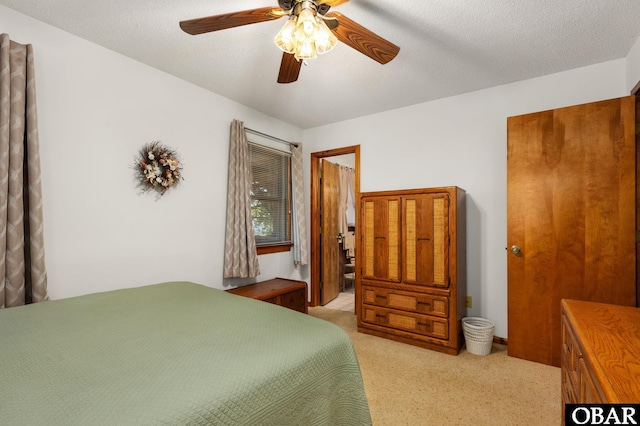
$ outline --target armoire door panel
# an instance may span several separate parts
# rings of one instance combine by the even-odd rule
[[[400,201],[399,197],[363,200],[361,208],[362,212],[362,222],[365,229],[362,247],[363,254],[362,259],[362,269],[363,277],[373,278],[397,282],[400,281]]]
[[[449,247],[448,234],[449,200],[447,194],[422,194],[403,198],[403,255],[404,261],[403,281],[409,283],[440,287],[447,287],[449,283],[448,272]]]
[[[628,97],[508,118],[507,169],[507,245],[508,267],[508,350],[510,355],[559,367],[561,351],[560,300],[566,298],[626,305],[636,305],[636,270],[635,209],[636,195],[635,98]]]

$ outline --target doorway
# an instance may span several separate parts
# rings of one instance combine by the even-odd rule
[[[311,239],[311,297],[310,306],[323,305],[323,292],[324,275],[328,273],[323,271],[325,261],[323,253],[323,236],[325,240],[325,249],[328,242],[339,244],[338,235],[322,234],[323,217],[327,217],[326,208],[323,212],[322,160],[336,159],[340,157],[349,157],[354,170],[355,182],[355,192],[353,196],[355,201],[360,191],[360,176],[359,172],[360,156],[360,146],[358,145],[311,153],[311,229],[310,233]],[[355,306],[358,306],[356,302],[359,297],[354,279],[352,284]],[[359,217],[359,207],[356,202],[355,218]],[[342,271],[335,270],[334,274],[341,274]],[[333,282],[335,278],[333,275],[330,277]],[[354,235],[354,242],[358,237]],[[354,274],[358,273],[354,269]]]

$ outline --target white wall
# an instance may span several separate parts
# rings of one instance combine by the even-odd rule
[[[310,176],[309,153],[357,144],[361,145],[361,191],[456,185],[468,191],[468,291],[475,303],[469,314],[492,318],[496,323],[496,335],[507,337],[506,251],[506,117],[514,115],[627,95],[640,78],[640,42],[636,43],[628,58],[395,110],[304,131],[1,6],[0,29],[17,42],[34,44],[43,180],[46,257],[51,297],[55,298],[171,280],[191,280],[222,289],[222,272],[229,128],[232,118],[242,119],[248,127],[288,140],[304,141],[306,177]],[[141,145],[156,139],[177,149],[184,163],[184,182],[158,201],[150,194],[138,195],[133,175],[133,159]],[[278,276],[309,280],[308,267],[293,269],[290,253],[260,256],[261,280]],[[309,184],[305,200],[309,206]]]
[[[506,195],[506,117],[515,115],[628,95],[625,85],[625,60],[621,59],[570,71],[417,105],[312,129],[305,130],[304,139],[307,152],[315,152],[339,147],[359,144],[361,148],[361,192],[370,191],[456,185],[467,191],[467,243],[468,295],[473,296],[473,308],[468,311],[468,315],[490,318],[496,323],[495,335],[507,338]]]
[[[93,292],[173,280],[190,280],[214,287],[222,288],[228,150],[230,121],[234,118],[243,120],[246,126],[287,140],[301,140],[302,131],[297,128],[11,10],[0,5],[0,30],[17,42],[34,45],[45,221],[45,252],[50,296],[54,299]],[[184,164],[184,181],[158,201],[152,194],[138,194],[132,166],[135,155],[142,145],[157,139],[177,150]],[[307,270],[294,270],[291,253],[260,256],[261,280],[277,277],[308,278]]]
[[[627,56],[626,60],[627,64],[627,93],[630,93],[631,91],[640,80],[640,38],[638,38],[634,45]]]

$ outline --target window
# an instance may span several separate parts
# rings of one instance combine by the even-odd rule
[[[249,143],[252,172],[251,201],[252,220],[258,254],[289,250],[291,245],[291,158],[289,153],[284,152],[257,144]]]

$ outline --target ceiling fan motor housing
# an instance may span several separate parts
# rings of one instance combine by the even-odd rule
[[[317,14],[324,15],[328,12],[331,7],[328,3],[317,4],[317,2],[313,0],[279,0],[278,3],[281,9],[285,11],[291,11],[290,14],[297,16],[302,8],[312,8]],[[302,4],[306,3],[306,5]]]
[[[281,9],[288,11],[292,9],[296,0],[279,0],[278,3]]]

